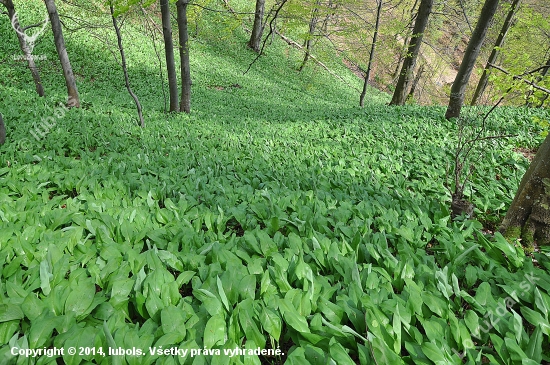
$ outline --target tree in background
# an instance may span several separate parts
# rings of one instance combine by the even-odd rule
[[[378,35],[380,24],[381,11],[383,4],[383,0],[377,0],[377,9],[375,26],[369,58],[368,63],[367,69],[365,77],[362,91],[360,97],[360,107],[364,107],[364,99],[366,95],[367,88],[373,64],[374,57],[375,51]]]
[[[311,18],[309,22],[308,30],[304,44],[305,52],[304,58],[298,70],[298,71],[302,71],[306,64],[310,56],[312,49],[313,43],[313,39],[317,25],[319,21],[319,8],[321,5],[321,0],[316,0],[312,11]]]
[[[80,101],[75,78],[72,68],[65,45],[61,24],[54,0],[44,0],[49,16],[54,37],[54,40],[60,62],[62,67],[68,94],[68,98],[67,107],[80,107]]]
[[[19,22],[15,8],[12,0],[0,0],[0,4],[4,5],[7,11],[8,16],[14,29],[15,30],[19,41],[20,47],[25,57],[29,69],[32,75],[35,85],[35,89],[39,96],[44,96],[44,90],[39,72],[33,57],[32,54],[32,45],[28,44],[27,39],[34,41],[33,37],[28,37],[25,32],[31,27],[38,26],[39,24],[24,28],[22,28]]]
[[[493,63],[495,64],[501,48],[504,44],[504,40],[507,34],[513,23],[514,16],[518,10],[521,0],[513,0],[502,27],[486,65],[483,71],[483,73],[479,81],[474,94],[472,98],[471,104],[472,106],[476,105],[483,94],[487,85],[488,81],[489,73],[489,69]]]
[[[180,103],[180,111],[190,113],[191,87],[190,65],[189,56],[189,40],[188,31],[187,8],[190,0],[178,0],[176,4],[177,6],[177,18],[179,34],[179,49],[181,64],[182,91]]]
[[[179,111],[178,100],[178,91],[177,78],[175,66],[173,43],[170,13],[170,4],[168,0],[160,0],[161,13],[162,17],[162,26],[164,39],[166,63],[167,67],[169,90],[170,99],[169,106],[169,112],[175,112]]]
[[[122,37],[119,25],[118,25],[113,6],[110,0],[110,12],[114,29],[117,37],[118,47],[121,57],[121,62],[124,75],[125,83],[128,92],[135,102],[141,127],[143,128],[145,125],[144,119],[142,113],[142,108],[138,98],[131,88],[130,86],[128,73],[126,59],[122,42]]]
[[[514,199],[503,221],[500,229],[504,236],[510,239],[521,239],[524,247],[532,249],[535,242],[540,245],[550,245],[550,133],[539,149],[528,170],[523,177]]]
[[[4,125],[2,114],[0,114],[0,145],[3,145],[5,142],[6,138],[6,134],[5,123]]]
[[[260,51],[260,45],[264,27],[263,19],[264,15],[265,5],[265,0],[257,0],[256,2],[255,15],[252,32],[248,45],[252,49],[257,53],[261,52]]]
[[[423,35],[428,23],[428,20],[432,10],[433,4],[433,0],[422,0],[419,7],[417,16],[413,30],[413,34],[407,49],[407,54],[404,59],[399,77],[390,105],[403,105],[406,101],[413,72],[422,41]]]
[[[479,54],[492,20],[497,9],[499,0],[486,0],[473,33],[471,37],[465,52],[458,72],[451,88],[450,98],[448,108],[445,115],[446,119],[459,117],[462,106],[464,102],[465,94],[469,79],[475,66],[476,60]]]

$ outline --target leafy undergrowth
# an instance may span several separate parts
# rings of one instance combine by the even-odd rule
[[[219,50],[197,45],[204,67],[197,62],[194,112],[189,116],[164,116],[159,100],[146,96],[147,129],[139,129],[127,99],[107,81],[97,88],[83,81],[84,109],[66,111],[56,106],[63,89],[57,89],[43,101],[34,97],[28,85],[2,85],[0,105],[9,129],[9,140],[0,150],[0,363],[26,363],[27,358],[11,356],[13,349],[90,348],[88,352],[40,358],[36,363],[219,364],[538,364],[550,361],[550,258],[543,252],[527,258],[521,248],[496,235],[486,236],[478,220],[450,221],[445,179],[456,139],[456,125],[441,118],[445,109],[421,107],[388,108],[377,93],[365,109],[355,108],[354,94],[324,75],[314,80],[276,62],[281,55],[274,52],[261,60],[263,67],[242,75],[253,54],[241,55],[209,75],[210,65],[224,63]],[[489,221],[502,216],[511,200],[528,162],[513,149],[535,147],[540,140],[534,118],[549,119],[544,110],[500,108],[491,117],[487,133],[518,134],[509,140],[490,141],[475,154],[476,168],[466,193],[475,203],[478,219]],[[54,115],[55,124],[39,142],[29,135],[41,117]],[[149,82],[137,84],[136,91],[145,95],[154,77],[153,57]],[[159,348],[188,350],[184,356],[158,354]],[[88,65],[96,78],[108,77],[108,68],[94,69]],[[13,83],[23,80],[24,69],[3,71],[20,75]],[[109,349],[130,351],[124,355],[109,355]],[[265,355],[245,352],[259,349],[272,349]]]

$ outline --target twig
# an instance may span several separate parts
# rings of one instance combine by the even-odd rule
[[[358,92],[360,92],[361,91],[352,85],[351,85],[341,77],[329,69],[325,64],[320,61],[314,56],[310,54],[309,57],[310,58],[319,65],[332,75],[349,86],[353,88]],[[275,29],[275,34],[279,35],[287,44],[294,46],[294,47],[299,49],[303,49],[303,46],[283,35]]]
[[[545,88],[538,85],[531,81],[524,78],[520,75],[514,75],[513,78],[514,79],[522,81],[532,86],[536,89],[544,92],[550,95],[550,89]],[[511,75],[510,72],[494,64],[489,63],[491,64],[488,65],[506,74],[507,75]],[[543,67],[547,67],[549,66],[545,66]]]

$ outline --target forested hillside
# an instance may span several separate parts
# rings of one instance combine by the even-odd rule
[[[548,100],[549,4],[537,0],[512,1],[296,1],[186,0],[168,1],[0,0],[0,364],[380,364],[550,364],[550,149]],[[487,86],[473,107],[471,100],[504,26],[510,27],[490,67]]]

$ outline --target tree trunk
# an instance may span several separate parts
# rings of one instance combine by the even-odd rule
[[[423,64],[422,64],[417,72],[417,73],[413,81],[409,92],[407,98],[407,100],[411,100],[414,99],[414,95],[416,90],[416,88],[421,78],[423,73],[424,73],[424,69],[425,65]]]
[[[413,30],[413,34],[411,38],[399,77],[390,105],[405,105],[407,95],[416,61],[420,48],[422,42],[423,34],[428,23],[429,16],[433,6],[433,0],[422,0],[420,4],[417,16]]]
[[[495,64],[497,58],[499,54],[499,50],[502,46],[505,38],[509,29],[511,28],[513,19],[515,15],[520,4],[521,0],[513,0],[504,23],[495,43],[495,45],[490,55],[487,63],[485,67],[482,75],[479,81],[472,99],[471,104],[472,106],[476,105],[479,100],[484,92],[488,82],[489,70],[490,64]]]
[[[2,145],[5,143],[6,137],[6,131],[2,116],[2,114],[0,114],[0,145]]]
[[[502,223],[500,230],[503,235],[509,239],[514,239],[521,238],[523,246],[531,250],[535,242],[539,245],[550,245],[550,133],[539,149],[528,170],[523,177],[514,199]]]
[[[363,87],[362,92],[360,96],[360,107],[364,107],[364,99],[366,95],[367,88],[370,78],[375,51],[379,28],[381,14],[381,10],[383,5],[383,0],[377,0],[377,10],[375,26],[374,32],[369,59]]]
[[[125,85],[128,91],[128,92],[135,102],[141,127],[143,128],[145,126],[144,119],[142,113],[142,108],[138,98],[132,90],[130,86],[128,73],[127,70],[125,54],[123,49],[121,32],[114,15],[114,11],[112,1],[110,3],[110,10],[112,21],[114,27],[116,32],[119,50],[121,57],[122,68],[124,73]]]
[[[179,33],[179,50],[181,62],[182,93],[180,104],[180,110],[190,114],[191,84],[189,53],[189,44],[187,14],[187,7],[189,3],[189,0],[177,0],[177,18]]]
[[[74,74],[70,62],[66,49],[60,21],[56,6],[54,0],[44,0],[49,16],[54,37],[54,41],[63,71],[68,94],[68,98],[67,107],[80,107],[80,102]]]
[[[311,19],[310,20],[308,33],[307,38],[304,43],[305,51],[304,59],[297,71],[302,71],[306,64],[309,59],[312,47],[312,40],[319,20],[318,15],[320,3],[320,0],[317,0],[313,10]]]
[[[166,63],[167,67],[170,101],[169,112],[179,112],[179,107],[177,78],[175,66],[171,24],[170,11],[170,4],[168,0],[160,0],[160,4],[162,17],[162,26],[164,39]]]
[[[16,32],[21,49],[24,55],[33,78],[35,85],[36,91],[40,97],[44,96],[44,91],[39,72],[32,55],[32,50],[29,44],[27,44],[27,39],[26,35],[24,31],[21,27],[15,10],[14,5],[12,0],[5,0],[1,2],[6,8],[13,27]]]
[[[263,21],[265,5],[265,0],[257,0],[256,3],[255,15],[253,27],[251,36],[248,45],[253,50],[257,53],[261,52],[260,51],[260,46],[263,30],[264,29],[263,25]]]
[[[469,42],[462,61],[459,70],[451,88],[450,101],[445,115],[446,119],[455,118],[460,116],[460,112],[464,101],[466,89],[478,55],[480,51],[494,15],[498,6],[499,0],[486,0],[475,28]]]

